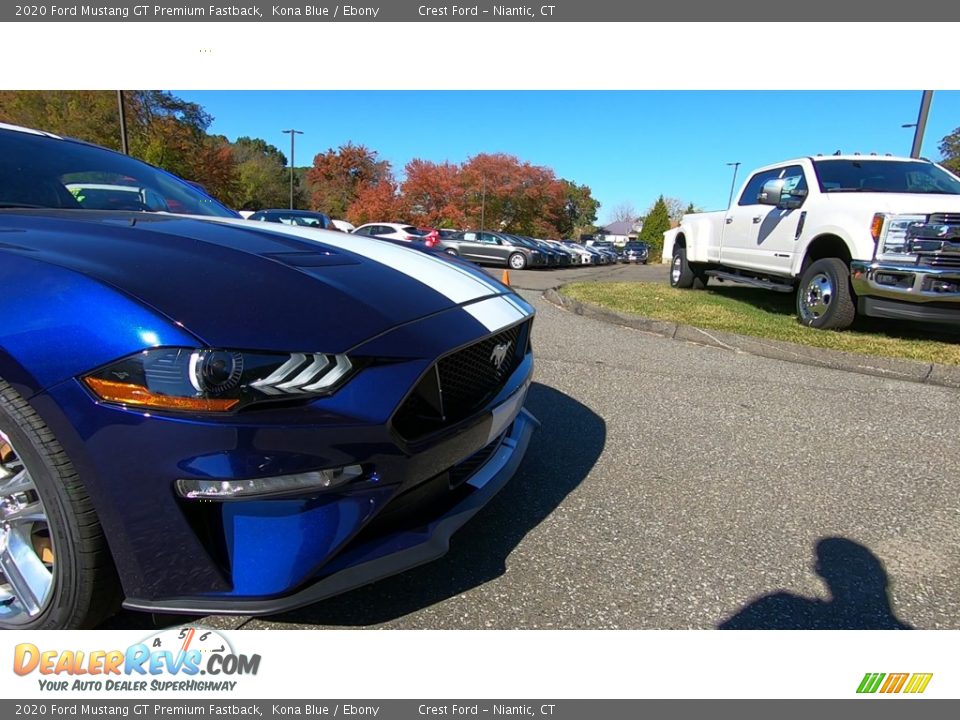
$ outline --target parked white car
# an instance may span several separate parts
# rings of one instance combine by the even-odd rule
[[[394,223],[367,223],[358,227],[353,230],[353,234],[392,239],[409,242],[422,241],[429,231],[421,230],[413,225]]]
[[[545,242],[553,248],[563,253],[569,257],[571,265],[581,264],[580,255],[571,248],[558,240],[545,239],[541,242]]]
[[[683,288],[703,288],[710,276],[783,292],[795,292],[799,321],[814,328],[847,328],[858,313],[874,317],[960,323],[960,179],[942,167],[927,160],[886,156],[850,155],[800,158],[761,168],[750,175],[732,206],[728,210],[686,215],[671,239],[665,233],[665,247],[671,244],[671,286]]]
[[[335,228],[343,232],[349,233],[355,231],[356,227],[351,223],[347,221],[338,219],[332,219],[331,222]]]
[[[577,243],[570,241],[566,241],[562,243],[564,247],[573,252],[577,255],[579,264],[584,265],[589,265],[594,263],[595,259],[593,254]]]

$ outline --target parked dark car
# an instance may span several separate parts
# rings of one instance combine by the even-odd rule
[[[327,215],[319,212],[299,210],[277,209],[258,210],[249,216],[248,220],[270,222],[323,229],[337,230]]]
[[[477,267],[414,246],[302,226],[244,220],[212,198],[161,169],[94,145],[0,123],[0,515],[0,629],[60,629],[96,625],[120,607],[163,613],[262,615],[300,607],[433,560],[446,552],[451,535],[487,504],[519,466],[537,422],[524,407],[533,372],[530,334],[535,311],[526,301]],[[173,211],[85,209],[65,185],[79,177],[154,193]]]
[[[440,247],[447,253],[481,264],[503,266],[516,270],[520,270],[529,267],[543,267],[547,265],[547,256],[533,244],[508,234],[486,231],[462,231],[448,238],[440,238]]]
[[[646,242],[632,241],[626,244],[622,251],[621,256],[622,260],[628,263],[647,264],[649,260],[650,247]]]
[[[527,236],[521,236],[523,240],[531,243],[547,256],[550,267],[564,267],[571,265],[571,259],[568,253],[555,247],[540,239]]]

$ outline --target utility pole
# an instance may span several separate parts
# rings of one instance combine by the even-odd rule
[[[127,131],[125,117],[125,104],[122,90],[117,90],[117,94],[119,113],[121,140],[122,154],[129,155]]]
[[[303,132],[295,129],[287,129],[282,131],[285,134],[290,134],[290,138],[291,142],[290,147],[290,193],[289,204],[291,211],[294,207],[294,172],[295,134],[303,134]]]
[[[729,162],[725,165],[734,167],[733,176],[731,184],[729,196],[728,201],[728,209],[731,207],[732,203],[733,194],[735,189],[735,185],[737,173],[738,169],[741,164],[740,162]]]

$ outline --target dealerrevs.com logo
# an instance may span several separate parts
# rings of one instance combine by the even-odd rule
[[[216,631],[192,627],[167,630],[121,650],[42,649],[31,643],[19,643],[14,650],[14,672],[20,676],[38,675],[39,689],[46,691],[119,691],[140,692],[148,690],[175,691],[233,691],[239,682],[233,678],[240,676],[255,676],[259,671],[261,656],[236,653],[228,640]]]
[[[932,673],[868,673],[864,675],[856,691],[859,694],[871,694],[875,693],[888,694],[920,694],[924,692],[933,677]]]

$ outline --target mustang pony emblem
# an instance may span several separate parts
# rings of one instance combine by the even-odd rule
[[[510,346],[510,342],[499,344],[494,347],[490,356],[490,360],[498,371],[505,361]]]

